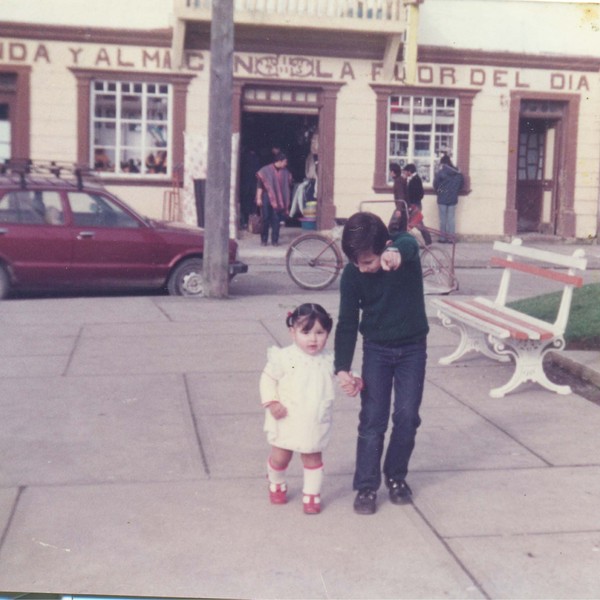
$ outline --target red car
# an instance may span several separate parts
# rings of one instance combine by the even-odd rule
[[[204,292],[202,265],[204,242],[203,230],[195,227],[152,220],[139,215],[122,201],[97,184],[90,184],[80,177],[38,176],[21,172],[0,175],[0,298],[7,296],[11,290],[71,289],[76,290],[155,289],[165,288],[171,295],[202,296]],[[237,260],[237,242],[229,240],[229,276],[247,272],[248,267]]]

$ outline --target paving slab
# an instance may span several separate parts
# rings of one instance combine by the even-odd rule
[[[481,592],[436,536],[420,520],[411,506],[399,507],[384,502],[367,527],[352,515],[350,494],[339,491],[347,486],[344,478],[325,496],[326,508],[318,518],[302,515],[300,497],[294,497],[288,505],[274,507],[265,502],[264,486],[247,486],[241,494],[239,480],[162,484],[29,488],[22,495],[2,550],[0,565],[0,588],[85,594],[152,596],[230,598],[482,598]]]
[[[600,466],[584,467],[552,467],[465,471],[447,471],[440,473],[413,472],[412,477],[415,503],[435,529],[443,538],[473,536],[495,536],[594,531],[600,532],[600,512],[597,507],[600,496]]]
[[[214,329],[208,334],[203,336],[197,335],[163,335],[143,334],[114,338],[82,338],[78,346],[78,350],[71,360],[68,371],[68,376],[99,374],[151,374],[159,372],[169,373],[206,372],[231,372],[236,365],[242,366],[241,370],[263,370],[265,358],[257,354],[256,348],[265,348],[274,342],[266,332],[236,336],[234,341],[231,334],[219,332],[215,333]]]
[[[190,415],[190,409],[183,378],[168,375],[136,376],[110,376],[101,377],[78,377],[28,378],[20,380],[19,394],[11,393],[11,380],[0,379],[0,410],[3,422],[3,434],[0,438],[2,465],[0,472],[0,486],[50,485],[124,481],[166,480],[206,477]]]
[[[461,562],[469,565],[469,569],[491,598],[546,598],[570,600],[577,598],[597,599],[600,594],[600,532],[556,533],[520,536],[454,538],[446,541]]]
[[[68,327],[72,327],[76,323],[112,323],[149,322],[166,320],[166,318],[152,297],[120,297],[84,298],[58,298],[46,299],[38,298],[34,299],[3,302],[0,314],[0,322],[15,325],[39,325],[46,323],[54,328],[58,324],[64,324]]]

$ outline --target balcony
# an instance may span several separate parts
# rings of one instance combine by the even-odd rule
[[[264,43],[265,36],[276,44],[279,36],[283,48],[293,42],[297,36],[303,36],[307,42],[317,42],[317,52],[331,45],[354,47],[358,44],[379,48],[379,59],[384,61],[384,72],[393,70],[401,44],[404,44],[403,61],[416,60],[416,33],[418,25],[418,6],[425,0],[233,0],[236,44],[236,50],[253,36]],[[184,51],[193,47],[194,39],[209,36],[212,13],[212,0],[173,0],[174,20],[173,47],[174,64],[181,65]]]

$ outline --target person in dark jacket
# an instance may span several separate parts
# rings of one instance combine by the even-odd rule
[[[406,180],[399,165],[395,163],[390,165],[390,176],[393,182],[393,193],[395,204],[395,209],[389,222],[388,229],[391,235],[394,235],[399,232],[399,223],[404,211],[406,210]]]
[[[411,214],[417,209],[422,214],[422,201],[424,194],[423,184],[420,176],[418,175],[416,167],[412,162],[403,167],[403,174],[406,179],[406,198]],[[430,234],[422,218],[415,226],[420,232],[426,245],[428,246],[433,242]]]
[[[459,192],[462,188],[464,183],[464,177],[457,168],[453,165],[451,160],[447,155],[443,155],[440,161],[440,166],[434,178],[433,187],[437,194],[437,200],[439,213],[440,229],[442,233],[439,241],[442,243],[452,243],[455,232],[455,215]]]

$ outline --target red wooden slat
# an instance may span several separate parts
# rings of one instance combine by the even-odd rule
[[[478,303],[474,299],[460,302],[456,302],[450,299],[445,299],[444,303],[453,307],[480,320],[501,328],[508,330],[514,339],[524,340],[531,339],[528,333],[519,328],[519,326],[535,331],[540,334],[540,339],[544,340],[552,338],[554,334],[550,330],[546,330],[507,314]],[[500,316],[509,322],[502,322],[495,317]],[[469,305],[480,310],[469,309]],[[487,315],[481,314],[482,309]]]
[[[536,266],[528,263],[524,263],[516,261],[512,261],[499,257],[493,256],[490,263],[495,266],[499,266],[516,270],[522,272],[539,276],[566,284],[570,284],[576,287],[581,287],[583,284],[583,278],[580,276],[571,275],[550,269]]]

